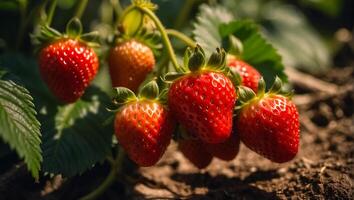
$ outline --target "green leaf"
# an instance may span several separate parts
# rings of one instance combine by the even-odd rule
[[[221,24],[230,22],[233,18],[232,14],[227,10],[223,7],[219,6],[213,7],[206,5],[201,5],[199,13],[197,17],[196,23],[194,23],[194,29],[193,31],[194,37],[197,42],[205,51],[206,55],[210,55],[214,52],[216,48],[221,46],[222,39],[219,33],[218,28]]]
[[[104,122],[112,115],[104,107],[110,104],[110,98],[100,90],[94,87],[91,87],[85,91],[85,95],[80,100],[73,104],[67,105],[60,105],[50,93],[39,75],[38,65],[34,59],[25,57],[18,54],[5,54],[0,56],[0,65],[6,66],[6,70],[17,75],[22,79],[18,80],[25,85],[34,97],[39,120],[41,124],[43,160],[43,171],[68,176],[79,174],[90,168],[96,163],[103,160],[110,152],[113,129],[112,125],[104,126]]]
[[[104,126],[105,119],[109,118],[110,114],[104,107],[109,104],[109,98],[96,88],[89,88],[83,97],[75,103],[58,107],[55,118],[49,118],[43,125],[43,143],[42,147],[43,151],[43,170],[50,173],[61,174],[68,177],[80,174],[94,166],[98,162],[103,161],[110,152],[112,144],[113,127],[110,125]]]
[[[0,136],[5,142],[9,144],[11,148],[16,150],[17,154],[23,159],[34,178],[38,179],[41,166],[42,158],[40,146],[41,141],[40,124],[36,118],[36,112],[34,108],[33,100],[28,91],[28,90],[10,80],[0,80]]]
[[[281,58],[274,47],[265,40],[260,33],[256,24],[252,22],[248,21],[233,21],[232,23],[226,24],[220,26],[220,33],[224,39],[228,39],[229,35],[233,35],[238,38],[242,42],[243,46],[243,52],[241,56],[240,54],[241,59],[253,66],[261,73],[268,85],[273,82],[275,76],[279,76],[282,80],[286,81],[287,78],[284,72],[284,67],[281,61]]]
[[[283,59],[285,66],[300,68],[305,71],[314,73],[323,72],[331,65],[329,49],[325,44],[318,32],[312,28],[303,13],[294,6],[278,1],[248,0],[240,0],[230,1],[224,0],[223,5],[233,14],[236,19],[251,19],[257,22],[261,28],[262,33],[266,39],[270,41],[279,52]]]

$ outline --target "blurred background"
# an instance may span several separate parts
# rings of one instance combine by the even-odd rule
[[[258,24],[262,34],[273,44],[282,56],[289,80],[297,95],[293,99],[299,109],[301,125],[301,149],[298,157],[292,162],[285,165],[273,165],[242,147],[240,155],[234,162],[226,163],[216,161],[208,170],[201,173],[192,169],[182,157],[172,149],[160,164],[150,169],[126,169],[131,176],[120,179],[101,199],[115,199],[119,197],[130,199],[195,197],[197,199],[206,195],[211,199],[268,199],[285,198],[295,196],[299,199],[353,199],[354,158],[354,41],[354,0],[151,0],[160,7],[156,12],[166,27],[177,29],[192,37],[198,19],[206,19],[206,23],[213,24],[213,20],[208,20],[210,15],[219,16],[225,22],[235,19],[251,19]],[[103,180],[109,168],[107,164],[99,165],[80,176],[68,180],[59,176],[41,178],[41,183],[34,183],[23,164],[16,154],[0,141],[0,199],[76,199],[95,188]],[[37,71],[34,49],[31,44],[30,33],[36,30],[36,24],[46,16],[41,11],[41,7],[46,0],[0,0],[0,65],[10,64],[9,66],[21,65],[20,71],[27,76],[32,76],[31,71]],[[89,0],[87,8],[82,17],[85,31],[98,30],[103,44],[116,28],[112,26],[117,14],[122,10],[117,5],[118,0]],[[58,0],[58,5],[51,26],[63,32],[67,21],[71,18],[78,3],[86,0]],[[104,45],[100,52],[101,62],[101,70],[93,83],[108,93],[111,89],[105,57],[109,47]],[[173,39],[174,45],[180,55],[186,46]],[[123,8],[131,2],[127,0],[120,0]]]

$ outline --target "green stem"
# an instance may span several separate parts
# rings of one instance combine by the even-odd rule
[[[27,7],[28,3],[27,0],[22,0],[24,1],[19,1],[19,5],[20,19],[19,31],[18,31],[16,44],[15,46],[15,50],[17,50],[21,47],[23,40],[24,33],[26,29],[27,23],[26,17],[27,11]]]
[[[82,16],[86,8],[88,1],[89,0],[80,0],[80,2],[79,2],[75,13],[75,17],[79,18],[79,20]]]
[[[193,48],[196,47],[196,44],[194,40],[193,40],[189,37],[183,33],[173,29],[166,29],[167,34],[171,36],[173,36],[185,43],[186,45]]]
[[[187,21],[186,19],[187,19],[192,8],[196,1],[197,0],[185,0],[185,2],[175,22],[174,27],[176,29],[180,29],[183,24],[183,23]]]
[[[114,182],[115,181],[117,176],[120,172],[122,167],[124,158],[125,156],[124,152],[120,147],[118,153],[116,160],[114,162],[111,167],[111,171],[102,184],[93,191],[85,196],[80,198],[80,200],[93,200],[97,198],[103,194]]]
[[[49,8],[48,14],[46,22],[46,25],[50,26],[51,23],[54,15],[57,3],[57,0],[52,0],[51,4]]]
[[[119,0],[110,0],[112,6],[116,15],[117,19],[119,19],[123,12],[123,10]]]
[[[150,9],[142,7],[134,7],[140,9],[143,13],[147,15],[150,19],[154,21],[154,22],[161,34],[162,40],[166,49],[167,49],[169,57],[176,71],[177,70],[180,68],[180,67],[177,61],[177,59],[170,41],[165,29],[161,22],[158,18]]]

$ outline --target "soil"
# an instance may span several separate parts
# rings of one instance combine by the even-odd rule
[[[283,164],[275,164],[257,155],[243,145],[236,159],[230,162],[224,162],[215,158],[209,167],[201,171],[192,166],[176,149],[176,144],[172,144],[163,158],[156,166],[148,168],[135,168],[133,164],[126,162],[124,172],[105,194],[100,199],[261,199],[353,199],[354,194],[354,66],[344,68],[334,68],[324,76],[313,77],[293,70],[288,71],[290,81],[298,94],[293,99],[299,109],[301,125],[301,145],[299,154],[293,161]],[[69,179],[64,179],[59,176],[50,178],[46,177],[39,183],[34,183],[22,164],[10,167],[0,175],[0,199],[76,199],[95,188],[100,184],[109,170],[109,166],[105,163],[82,175]]]

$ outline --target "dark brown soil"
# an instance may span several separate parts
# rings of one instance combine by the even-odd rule
[[[199,172],[176,149],[176,145],[172,144],[162,160],[154,167],[137,169],[127,163],[125,171],[111,188],[100,199],[258,199],[353,199],[354,194],[354,66],[346,68],[335,68],[326,75],[317,78],[311,77],[304,77],[301,73],[291,70],[288,74],[298,94],[294,99],[299,109],[301,125],[301,145],[299,154],[293,161],[283,164],[275,164],[263,158],[252,152],[243,145],[237,158],[231,162],[225,162],[215,159],[209,167]],[[0,199],[75,199],[97,187],[107,173],[108,169],[107,165],[102,165],[81,176],[66,180],[56,177],[50,181],[33,184],[22,168],[14,169],[17,175],[13,177],[13,172],[9,171],[0,176]]]

